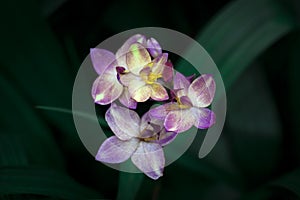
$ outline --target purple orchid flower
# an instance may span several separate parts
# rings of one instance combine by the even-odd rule
[[[135,166],[143,172],[149,177],[155,180],[162,176],[165,163],[164,153],[162,147],[170,143],[176,137],[177,133],[166,131],[163,125],[163,121],[156,119],[151,119],[147,112],[141,119],[135,111],[119,106],[113,103],[106,113],[105,117],[108,124],[115,135],[105,140],[101,146],[96,156],[96,160],[108,163],[122,163],[131,157],[131,160]]]
[[[145,36],[138,34],[129,38],[116,53],[116,56],[111,52],[104,49],[96,49],[98,48],[91,49],[91,58],[94,67],[99,76],[94,82],[92,90],[92,96],[95,102],[102,105],[106,105],[111,103],[117,99],[124,105],[129,108],[135,109],[137,105],[137,102],[141,102],[145,101],[151,97],[156,100],[164,100],[168,99],[168,95],[165,89],[160,84],[155,82],[157,78],[164,77],[165,81],[170,75],[165,76],[161,74],[166,74],[167,70],[162,70],[163,61],[167,58],[167,54],[162,54],[162,49],[158,42],[153,38],[146,40]],[[139,80],[142,76],[152,83],[144,87]],[[144,70],[144,74],[138,77],[140,70],[146,67],[150,68],[154,65],[153,70]],[[135,81],[129,87],[128,83],[128,78],[133,81],[136,80],[139,84],[135,85]],[[151,56],[155,59],[151,63]],[[122,76],[127,76],[127,83],[125,78]]]
[[[127,54],[132,51],[132,45],[140,45],[145,48],[148,48],[150,53],[154,57],[158,57],[161,53],[161,48],[159,44],[155,39],[151,38],[147,41],[145,36],[138,34],[129,38],[116,53],[116,56],[111,52],[104,49],[93,48],[90,52],[91,56],[92,63],[95,70],[99,76],[94,82],[92,89],[92,96],[96,104],[106,105],[111,103],[117,99],[124,105],[129,108],[135,109],[137,105],[137,102],[131,98],[128,88],[123,85],[119,80],[120,74],[124,73],[128,73],[127,58]],[[136,57],[131,57],[131,64],[134,62],[138,63],[139,62],[134,60]],[[137,56],[137,60],[138,59],[141,58]],[[151,57],[149,61],[151,61]],[[122,73],[119,72],[122,71]]]
[[[216,87],[215,82],[212,76],[208,74],[204,74],[199,77],[190,83],[188,79],[181,74],[182,73],[177,72],[174,78],[174,90],[176,102],[168,103],[157,107],[149,111],[151,116],[159,119],[164,120],[164,125],[167,131],[170,131],[180,133],[190,129],[193,125],[200,129],[206,129],[212,126],[215,122],[216,118],[214,112],[207,108],[212,102],[214,97]]]
[[[168,63],[168,54],[164,53],[160,55],[151,61],[150,55],[146,49],[142,45],[138,44],[133,44],[130,48],[130,52],[126,54],[128,70],[132,73],[121,75],[120,79],[123,84],[128,87],[129,93],[134,100],[138,102],[144,102],[151,98],[157,101],[163,101],[169,99],[168,94],[166,90],[159,81],[158,79],[162,78],[165,82],[171,80],[172,75],[173,71],[169,69],[172,67]]]

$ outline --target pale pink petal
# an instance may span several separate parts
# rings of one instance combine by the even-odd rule
[[[102,105],[106,105],[111,103],[114,101],[118,98],[119,98],[122,93],[123,89],[123,87],[118,81],[116,72],[115,67],[111,66],[109,66],[104,72],[104,73],[95,80],[93,84],[92,91],[92,96],[94,100],[95,103]]]
[[[137,102],[133,99],[131,98],[127,87],[124,87],[122,95],[119,97],[119,101],[125,106],[131,109],[136,109],[137,105]]]
[[[192,83],[189,87],[188,92],[188,96],[191,100],[194,106],[199,107],[206,107],[210,105],[212,103],[214,96],[216,88],[216,85],[212,75],[207,74],[203,74],[192,82]]]
[[[151,98],[154,100],[159,101],[163,101],[169,99],[169,98],[168,94],[166,90],[161,84],[157,83],[153,83],[151,86]]]
[[[91,47],[90,52],[91,60],[94,68],[96,72],[100,75],[104,72],[105,69],[115,61],[115,55],[111,52],[104,49],[92,48]]]
[[[165,159],[163,150],[159,144],[146,142],[140,142],[138,147],[136,151],[132,155],[131,159],[134,165],[143,172],[149,177],[155,180],[162,176],[165,163]]]
[[[178,134],[179,133],[173,132],[168,132],[164,129],[163,128],[159,135],[158,140],[155,142],[157,143],[161,145],[161,146],[165,146],[169,144],[175,139]]]
[[[197,128],[201,129],[205,129],[210,128],[214,123],[215,125],[216,120],[216,116],[215,116],[214,112],[207,108],[192,108],[192,111],[195,116],[196,119],[194,124]]]
[[[140,118],[139,117],[137,113],[131,110],[117,105],[113,103],[109,109],[107,111],[105,115],[105,118],[109,126],[114,133],[119,139],[123,140],[127,140],[132,138],[133,137],[138,137],[139,133]]]
[[[191,128],[194,124],[196,119],[195,118],[195,117],[191,111],[190,109],[183,109],[181,110],[177,110],[169,112],[165,120],[164,125],[167,131],[180,133],[186,131]]]
[[[168,61],[168,53],[164,53],[154,59],[152,62],[153,62],[152,72],[156,74],[163,74],[163,71],[166,66],[166,62]]]
[[[125,42],[120,49],[116,52],[116,56],[118,63],[119,66],[123,66],[123,67],[127,66],[126,61],[126,55],[129,51],[130,46],[135,43],[139,43],[143,45],[144,46],[146,46],[146,38],[145,36],[140,34],[135,34],[137,35],[134,35],[125,41]]]
[[[136,79],[131,81],[128,87],[129,91],[130,94],[133,99],[138,102],[143,102],[147,101],[150,97],[151,93],[151,87],[144,82],[144,81],[140,79]]]
[[[162,53],[162,49],[160,45],[157,41],[156,39],[152,38],[151,38],[147,40],[147,48],[150,53],[152,57],[156,58],[158,56]]]
[[[178,109],[178,104],[173,102],[169,103],[168,103],[152,108],[148,111],[150,116],[152,116],[154,118],[161,119],[159,120],[164,120],[167,115],[170,111]]]
[[[127,66],[130,72],[135,73],[133,74],[139,75],[139,73],[143,68],[145,66],[151,62],[151,58],[148,52],[141,44],[137,43],[130,45],[129,51],[126,55],[126,60]]]
[[[105,140],[99,149],[97,154],[95,158],[99,161],[109,163],[121,163],[125,161],[129,158],[130,158],[134,151],[136,150],[139,143],[139,140],[135,138],[125,141],[121,140],[115,136],[113,136]]]
[[[183,74],[182,74],[178,72],[176,72],[174,79],[174,90],[177,90],[177,94],[176,92],[177,97],[186,96],[187,96],[188,92],[188,89],[190,85],[190,83]]]

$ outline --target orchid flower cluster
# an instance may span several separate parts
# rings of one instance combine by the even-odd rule
[[[105,118],[109,126],[115,135],[105,140],[99,149],[95,160],[108,163],[121,163],[131,158],[132,163],[149,177],[155,180],[162,176],[165,163],[163,148],[174,140],[178,134],[186,131],[194,126],[200,129],[206,129],[210,127],[214,124],[216,119],[215,114],[211,110],[207,108],[212,102],[214,97],[216,86],[212,75],[204,74],[194,80],[194,76],[186,77],[182,74],[178,72],[174,73],[173,65],[168,58],[168,53],[163,53],[160,44],[153,38],[148,39],[143,35],[137,34],[128,39],[115,54],[107,50],[95,48],[91,49],[90,54],[93,66],[99,76],[94,82],[91,91],[95,104],[105,105],[112,104],[105,114]],[[137,108],[137,104],[149,100],[163,102],[163,104],[151,109],[141,117],[133,110]],[[123,106],[116,105],[118,100]],[[171,88],[164,87],[171,84]]]

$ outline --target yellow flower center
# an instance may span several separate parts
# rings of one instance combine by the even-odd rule
[[[144,81],[148,84],[152,84],[156,82],[158,78],[161,78],[163,76],[160,74],[156,74],[151,72],[147,77],[148,78]]]
[[[188,105],[183,104],[180,99],[181,98],[175,97],[176,100],[178,104],[178,107],[181,109],[186,109],[191,107]]]
[[[151,85],[152,84],[156,82],[157,80],[157,79],[162,77],[162,74],[159,74],[151,72],[148,74],[144,72],[145,73],[141,73],[140,76],[146,83]],[[152,61],[151,64],[150,62],[147,66],[146,65],[144,69],[148,68],[147,67],[151,69],[153,66],[154,65]]]
[[[156,135],[154,136],[153,136],[149,138],[143,138],[142,140],[146,142],[154,141],[157,140],[157,135]]]

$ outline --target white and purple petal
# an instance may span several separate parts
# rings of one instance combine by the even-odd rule
[[[216,116],[215,116],[214,112],[207,108],[195,108],[195,107],[191,109],[196,119],[194,125],[195,126],[200,129],[205,129],[210,128],[214,123],[215,125],[216,120]]]
[[[210,105],[212,103],[214,96],[216,88],[216,85],[212,75],[208,74],[203,74],[192,82],[188,89],[188,96],[191,100],[194,106],[197,107],[206,107]]]
[[[93,84],[91,93],[95,103],[102,105],[106,105],[111,103],[117,99],[118,98],[119,98],[123,91],[123,87],[119,82],[118,80],[116,71],[114,66],[109,66],[104,72],[104,73],[95,80]]]
[[[112,65],[112,64],[115,60],[115,55],[111,52],[107,50],[104,49],[92,48],[90,49],[90,53],[92,64],[96,72],[100,75],[103,73],[108,66]]]
[[[169,99],[169,98],[168,94],[166,90],[161,84],[157,83],[153,83],[152,85],[151,83],[151,98],[154,100],[159,101],[163,101]]]
[[[155,74],[161,74],[162,76],[164,68],[167,67],[166,64],[166,63],[168,60],[168,53],[164,53],[162,54],[157,57],[152,61],[153,63],[152,72]]]
[[[121,163],[125,161],[130,158],[134,151],[136,150],[139,143],[139,139],[133,138],[129,140],[124,141],[115,136],[112,136],[104,141],[102,145],[101,145],[95,158],[97,160],[102,162],[111,163]]]
[[[176,72],[174,79],[174,90],[178,91],[177,92],[176,95],[178,96],[176,97],[187,96],[188,92],[188,89],[190,85],[190,83],[184,75],[178,72]]]
[[[190,98],[186,96],[182,96],[179,98],[181,103],[184,105],[191,107],[192,107],[192,103],[190,99],[188,99]]]
[[[144,67],[145,66],[151,62],[151,58],[148,52],[144,47],[144,46],[139,43],[135,43],[130,46],[129,51],[126,55],[126,63],[129,70],[131,72],[136,75],[139,75],[139,73]]]
[[[140,136],[138,137],[144,138],[148,138],[153,136],[160,132],[163,128],[163,120],[160,120],[156,118],[151,117],[151,116],[148,111],[147,113],[146,113],[142,116],[140,126]]]
[[[119,139],[123,140],[127,140],[132,138],[133,137],[138,137],[139,133],[140,119],[137,113],[131,110],[117,105],[113,103],[109,109],[107,111],[105,115],[105,118],[109,126],[114,133]]]
[[[144,46],[146,46],[146,38],[145,36],[140,34],[135,34],[137,35],[134,35],[125,41],[125,42],[120,49],[116,52],[116,57],[118,62],[118,66],[119,65],[124,67],[127,66],[126,61],[126,55],[129,51],[130,46],[135,43],[139,43],[143,45]]]
[[[131,81],[130,82],[128,86],[128,88],[131,98],[138,102],[144,102],[148,100],[150,98],[151,94],[151,87],[144,82],[144,81],[139,78],[138,78]]]
[[[179,133],[173,132],[168,132],[164,129],[163,128],[159,134],[158,140],[154,141],[157,143],[161,145],[161,146],[165,146],[169,144],[175,139],[178,134]]]
[[[140,77],[135,75],[132,73],[124,73],[126,74],[121,74],[120,77],[120,81],[123,85],[128,87],[131,81],[136,79],[140,79]]]
[[[136,109],[137,105],[137,102],[133,99],[131,98],[127,87],[124,87],[122,95],[119,97],[119,101],[125,106],[128,108],[132,109]]]
[[[147,142],[140,142],[138,147],[136,151],[132,155],[131,159],[134,165],[143,172],[149,177],[155,180],[162,176],[163,175],[163,171],[165,164],[165,159],[163,150],[159,144]]]
[[[151,38],[147,40],[147,49],[153,58],[155,58],[161,54],[162,53],[162,49],[160,45],[156,39],[152,38]]]
[[[177,110],[177,103],[171,102],[169,103],[165,103],[167,104],[160,105],[156,107],[152,108],[148,111],[151,117],[152,116],[154,118],[161,119],[159,120],[164,120],[167,115],[172,109],[172,108],[176,108]]]
[[[163,70],[162,76],[164,81],[167,82],[168,82],[172,81],[174,72],[173,63],[172,65],[171,61],[167,61],[165,64],[165,66]]]
[[[176,110],[169,112],[165,119],[164,125],[167,131],[180,133],[186,131],[191,128],[194,124],[196,119],[195,118],[195,117],[191,111],[190,109],[182,109],[180,110]]]

